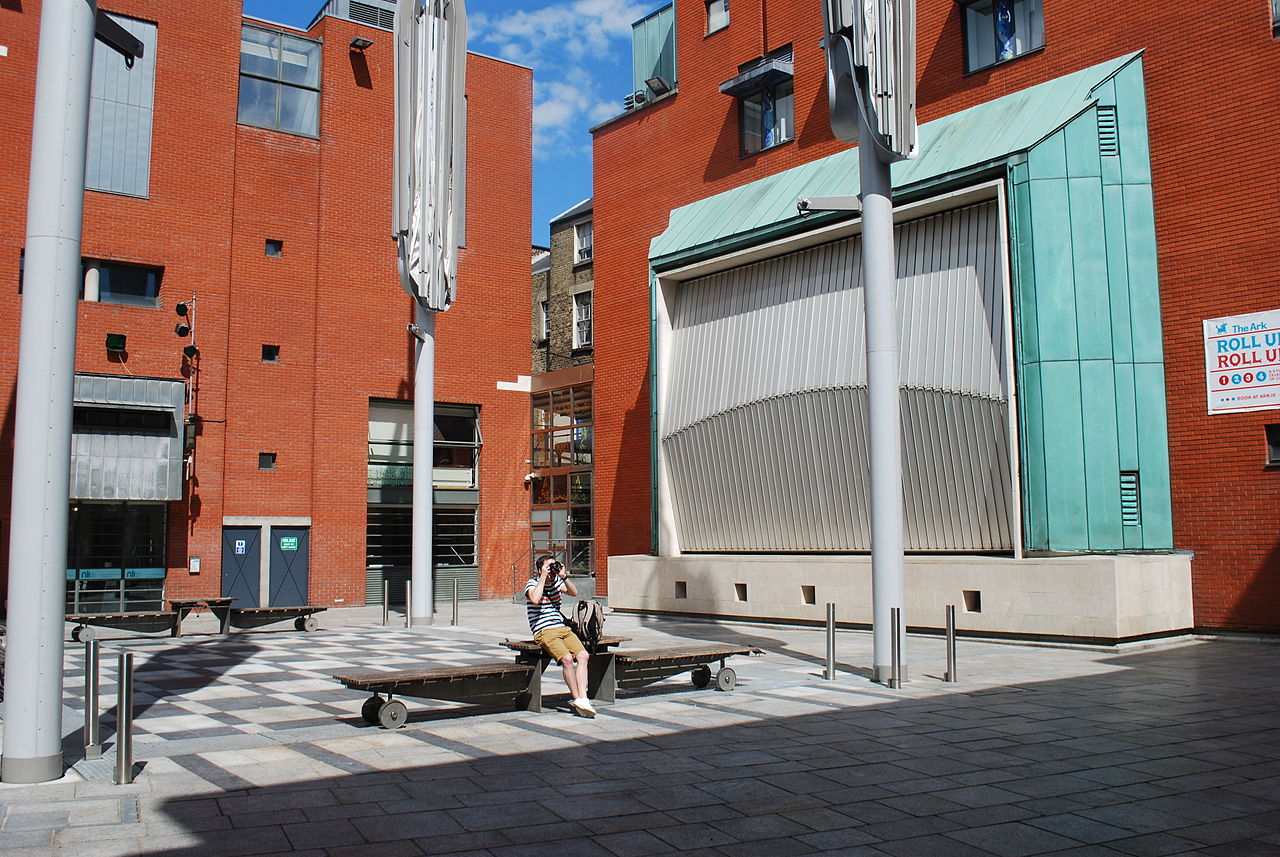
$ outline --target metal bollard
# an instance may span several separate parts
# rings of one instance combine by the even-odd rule
[[[83,735],[84,733],[84,759],[89,760],[101,759],[102,751],[100,736],[100,687],[99,664],[99,640],[90,640],[85,642],[85,705]]]
[[[405,586],[405,627],[408,628],[411,626],[411,609],[412,581],[407,579]]]
[[[132,752],[133,722],[133,653],[121,653],[119,657],[118,678],[116,752],[116,764],[114,782],[118,784],[128,784],[133,782],[133,757]]]
[[[902,628],[901,607],[893,607],[890,609],[891,615],[891,635],[892,639],[891,656],[891,677],[889,683],[889,688],[896,689],[901,687],[901,676],[902,646],[901,642]]]
[[[956,657],[956,605],[946,605],[946,649],[947,667],[944,681],[951,682],[958,681]]]
[[[836,671],[835,662],[836,658],[835,653],[836,644],[835,627],[835,611],[836,605],[832,603],[826,603],[826,665],[823,677],[828,680],[834,680]]]
[[[389,585],[387,580],[384,575],[382,590],[382,625],[385,626],[389,624]]]
[[[453,579],[452,604],[452,618],[451,625],[457,626],[459,615],[459,583],[456,577]]]

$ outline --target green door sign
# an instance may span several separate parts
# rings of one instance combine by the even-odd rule
[[[298,537],[290,536],[288,537],[280,537],[280,550],[285,551],[294,551],[298,550]]]

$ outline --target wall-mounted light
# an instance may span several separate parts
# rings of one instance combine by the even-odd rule
[[[349,44],[352,50],[362,52],[373,45],[372,40],[362,37],[353,37]]]
[[[660,76],[656,76],[646,80],[646,84],[653,92],[656,96],[660,96],[672,91],[672,85]]]

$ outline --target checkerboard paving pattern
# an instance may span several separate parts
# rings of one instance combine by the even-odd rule
[[[498,645],[505,635],[472,630],[447,637],[427,636],[405,628],[316,631],[304,636],[296,633],[261,633],[173,638],[134,638],[102,641],[99,662],[103,729],[113,732],[118,652],[134,653],[135,754],[153,751],[159,743],[188,739],[212,739],[323,727],[364,727],[359,710],[367,696],[339,685],[331,676],[342,671],[395,671],[421,664],[462,665],[512,656]],[[67,644],[64,704],[77,712],[83,707],[85,657],[83,646]],[[418,700],[425,707],[446,709],[458,706],[450,703]]]

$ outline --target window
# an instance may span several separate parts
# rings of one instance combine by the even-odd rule
[[[592,260],[593,226],[593,222],[589,220],[575,224],[574,228],[575,250],[575,264],[581,264]]]
[[[592,348],[592,328],[593,292],[587,291],[575,294],[573,302],[574,332],[573,348]]]
[[[274,471],[276,468],[277,454],[273,452],[260,452],[258,455],[258,469],[262,471]]]
[[[1044,47],[1044,31],[1041,0],[971,0],[965,3],[965,30],[967,66],[969,72],[1003,62]]]
[[[127,67],[121,54],[101,41],[95,40],[93,51],[85,181],[86,190],[145,197],[149,194],[149,169],[151,150],[157,37],[155,24],[108,13],[109,17],[143,44],[143,54]]]
[[[476,407],[437,404],[435,408],[434,427],[433,483],[439,487],[470,488],[476,486],[476,466],[480,442]]]
[[[263,344],[261,348],[262,362],[267,362],[274,363],[279,362],[280,346],[275,344]]]
[[[1264,427],[1267,450],[1266,465],[1271,466],[1280,465],[1280,424],[1269,424]],[[1280,0],[1275,0],[1275,2],[1280,2]]]
[[[676,33],[674,4],[669,4],[632,24],[633,46],[632,91],[646,95],[650,91],[647,82],[660,76],[673,88],[678,80],[676,64]]]
[[[279,258],[283,256],[283,244],[282,240],[272,239],[266,239],[264,252],[266,257]]]
[[[94,503],[79,501],[70,507],[68,520],[66,613],[102,612],[155,611],[163,608],[166,559],[166,505],[162,503]]]
[[[1280,0],[1271,0],[1272,16],[1272,30],[1273,36],[1280,37]]]
[[[708,35],[728,26],[729,22],[729,0],[707,0],[706,5],[707,24],[706,31]]]
[[[762,90],[740,100],[741,138],[742,155],[749,155],[790,140],[794,136],[793,125],[793,85],[790,80],[782,84]]]
[[[533,398],[532,433],[532,450],[531,463],[535,469],[592,465],[593,435],[591,388],[588,384],[536,394]],[[564,490],[557,493],[567,494],[568,482]]]
[[[538,339],[543,342],[549,338],[550,331],[549,300],[543,300],[539,302],[539,316]]]
[[[124,305],[154,307],[158,305],[162,269],[96,260],[83,260],[82,300]]]
[[[253,26],[243,26],[242,33],[238,122],[295,134],[318,136],[321,44],[311,40]]]
[[[794,139],[793,104],[793,49],[789,45],[740,66],[737,75],[719,86],[720,92],[738,99],[740,135],[740,155],[747,156]]]
[[[433,511],[433,562],[438,566],[474,566],[476,562],[476,508],[472,506],[436,506]]]

